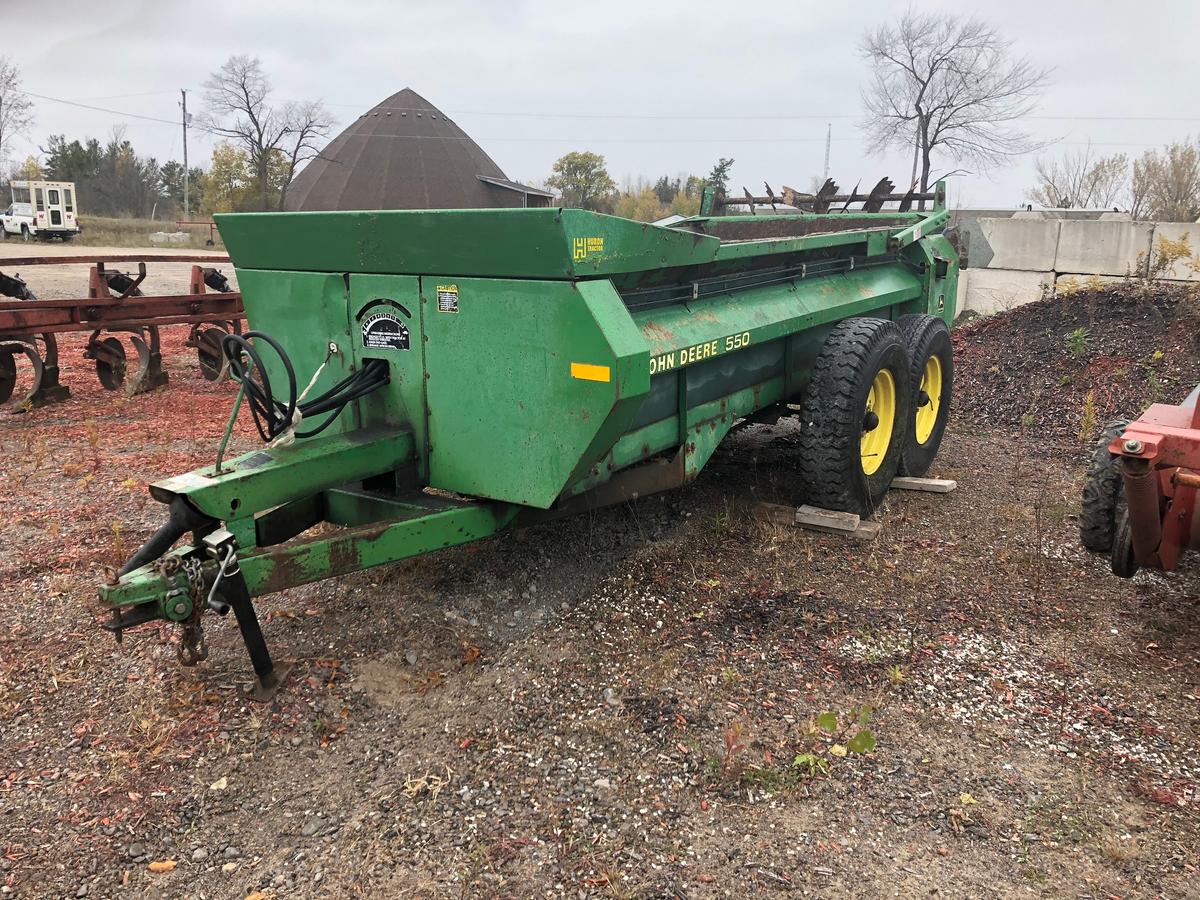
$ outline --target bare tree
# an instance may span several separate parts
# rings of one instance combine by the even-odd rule
[[[1046,207],[1112,208],[1125,191],[1128,183],[1129,160],[1125,154],[1117,154],[1107,157],[1094,157],[1090,143],[1083,150],[1066,153],[1057,159],[1039,158],[1034,165],[1039,183],[1028,193],[1028,200]]]
[[[332,124],[331,116],[319,101],[292,102],[276,107],[270,101],[271,85],[258,59],[242,55],[232,57],[204,83],[206,107],[201,116],[201,127],[213,133],[230,139],[247,153],[257,184],[261,206],[264,210],[272,207],[272,193],[277,190],[276,208],[282,209],[286,199],[287,187],[300,164],[320,154],[318,147],[327,137]]]
[[[1168,145],[1161,151],[1149,150],[1133,164],[1132,195],[1132,213],[1135,219],[1149,219],[1161,221],[1194,222],[1200,218],[1200,142],[1184,141]]]
[[[298,167],[303,163],[320,155],[320,151],[326,142],[331,125],[330,116],[319,101],[305,101],[287,104],[284,108],[284,116],[291,126],[288,143],[286,177],[280,191],[279,206],[281,210],[285,207],[287,191]]]
[[[33,122],[32,103],[20,88],[21,83],[20,70],[6,57],[0,57],[0,165],[7,158],[8,148],[12,138],[26,131]]]
[[[895,147],[914,149],[912,184],[925,192],[932,182],[931,169],[934,153],[943,154],[955,162],[986,169],[1042,146],[1011,124],[1030,112],[1047,80],[1048,70],[1011,55],[1012,43],[979,19],[918,13],[910,9],[896,25],[886,24],[867,32],[859,49],[870,65],[869,83],[862,92],[867,115],[860,124],[874,153]]]

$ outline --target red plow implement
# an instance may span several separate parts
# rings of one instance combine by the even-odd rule
[[[1129,578],[1142,566],[1170,571],[1176,568],[1181,552],[1200,549],[1200,505],[1196,502],[1200,487],[1200,389],[1199,385],[1182,405],[1154,404],[1126,429],[1123,435],[1112,442],[1110,452],[1119,455],[1127,514],[1118,522],[1113,547],[1113,572]]]
[[[60,383],[57,335],[68,332],[90,332],[83,356],[94,362],[97,376],[104,389],[135,394],[166,385],[168,378],[161,363],[160,328],[173,325],[191,325],[187,345],[195,349],[203,377],[213,381],[227,375],[219,346],[223,335],[240,332],[243,315],[241,296],[213,264],[227,261],[226,257],[162,255],[108,255],[6,259],[1,262],[13,275],[0,271],[0,404],[13,400],[20,409],[41,406],[67,399],[70,388]],[[41,300],[16,270],[34,265],[89,264],[87,296],[62,300]],[[147,276],[147,263],[193,263],[186,295],[145,295],[141,288]],[[29,388],[16,396],[19,360],[28,361],[31,373]],[[124,263],[136,263],[136,271],[122,271],[111,267]]]
[[[1142,568],[1171,571],[1177,568],[1182,554],[1200,549],[1200,385],[1179,405],[1153,404],[1136,421],[1112,423],[1100,441],[1084,490],[1080,523],[1083,543],[1090,550],[1111,552],[1112,572],[1129,579]]]

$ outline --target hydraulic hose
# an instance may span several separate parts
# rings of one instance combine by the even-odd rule
[[[328,417],[316,427],[295,431],[295,437],[303,438],[315,436],[330,426],[348,404],[389,383],[388,365],[382,360],[367,360],[363,367],[347,376],[320,395],[309,400],[297,396],[297,381],[294,367],[284,348],[272,337],[260,331],[251,331],[244,334],[229,334],[222,339],[222,352],[228,360],[231,375],[241,383],[258,433],[264,442],[271,442],[305,419],[329,413]],[[286,403],[277,399],[255,341],[269,346],[279,358],[287,380]]]

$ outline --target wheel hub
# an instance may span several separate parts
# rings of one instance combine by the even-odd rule
[[[930,440],[937,422],[943,388],[942,381],[943,374],[940,359],[934,354],[927,359],[922,372],[922,380],[917,396],[917,408],[914,425],[916,442],[922,446]]]
[[[878,471],[887,456],[894,428],[897,405],[896,382],[890,370],[883,368],[877,372],[869,390],[863,420],[863,430],[860,442],[861,463],[864,474],[871,475]]]

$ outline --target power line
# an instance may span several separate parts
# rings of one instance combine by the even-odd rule
[[[73,98],[73,101],[89,101],[131,98],[169,94],[175,93],[173,90],[157,90],[153,91],[110,95],[93,96],[77,98]]]
[[[450,110],[455,115],[496,116],[522,118],[655,121],[798,121],[860,118],[851,114],[693,114],[685,115],[663,114],[544,112],[484,110]],[[1199,117],[1130,115],[1030,115],[1022,118],[1033,120],[1050,121],[1200,122]],[[23,90],[17,90],[25,95],[39,99],[115,115],[175,126],[177,122],[162,118],[86,104],[79,101],[53,97]],[[122,95],[109,95],[109,99],[158,95],[174,91],[152,91]],[[375,107],[372,109],[409,112],[427,112],[427,108],[397,107]],[[329,103],[325,105],[343,108],[363,109],[361,104]],[[104,96],[89,99],[106,99]]]
[[[133,118],[167,125],[176,126],[178,122],[161,118],[126,112],[43,95],[28,91],[18,89],[19,92],[28,96],[47,101],[59,103],[127,118]]]
[[[477,139],[486,142],[622,144],[818,143],[828,139],[819,137],[709,137],[700,138],[610,138],[546,137],[487,137]],[[823,116],[801,114],[761,116],[680,116],[668,115],[544,113],[489,111],[460,111],[455,115],[481,115],[539,118],[617,119],[646,120],[748,120],[761,119],[784,120],[808,120],[820,118],[850,119],[857,117],[846,114]],[[93,105],[23,90],[17,90],[26,96],[125,118],[130,118],[174,127],[180,125],[177,121]],[[1083,116],[1068,117],[1032,116],[1027,118],[1051,120],[1161,121],[1200,122],[1200,118],[1185,117]],[[446,137],[411,135],[350,134],[346,138],[371,139],[431,140],[472,140],[468,137]],[[1051,143],[1066,146],[1092,146],[1131,147],[1156,146],[1157,142],[1111,142],[1058,140]],[[427,112],[425,108],[393,107],[376,107],[381,110]],[[193,125],[195,130],[218,136],[216,132]],[[855,138],[835,138],[835,142],[855,142]],[[329,104],[341,107],[348,104]]]
[[[728,120],[763,121],[858,119],[860,115],[850,114],[782,114],[776,113],[754,114],[693,114],[685,115],[663,114],[543,112],[484,110],[447,110],[454,115],[495,116],[522,118],[552,118],[609,120],[716,121]],[[1199,117],[1130,115],[1027,115],[1024,119],[1047,121],[1143,121],[1200,122]],[[428,108],[377,106],[368,111],[378,110],[412,112],[429,112]],[[328,106],[341,108],[364,109],[361,104],[324,102]]]
[[[474,139],[468,136],[402,135],[347,133],[336,138],[368,140],[400,140],[475,141],[479,143],[514,142],[534,143],[617,144],[712,144],[723,145],[733,143],[826,143],[826,137],[734,137],[670,138],[554,137],[481,137]],[[1162,142],[1113,142],[1056,140],[1049,142],[1054,145],[1075,146],[1128,146],[1132,147],[1157,146]],[[856,143],[856,138],[832,138],[832,142]]]
[[[468,111],[452,111],[456,115],[498,116],[523,118],[654,121],[762,121],[803,121],[825,119],[855,119],[859,116],[847,114],[833,114],[691,115],[560,113],[484,110]],[[1200,117],[1156,116],[1122,116],[1118,115],[1098,116],[1050,116],[1037,115],[1023,117],[1031,120],[1054,121],[1200,122]],[[159,117],[117,110],[23,90],[18,90],[29,97],[123,117],[174,126],[179,122]],[[427,112],[425,108],[397,107],[375,107],[381,110],[410,112]],[[1101,146],[1140,145],[1130,142],[1095,143]],[[124,96],[148,96],[167,92],[154,91]],[[360,108],[360,105],[329,103],[330,106]],[[782,139],[790,141],[807,141],[810,139]],[[681,142],[667,139],[659,142]],[[645,142],[656,142],[650,138]],[[736,139],[744,142],[750,139]]]

